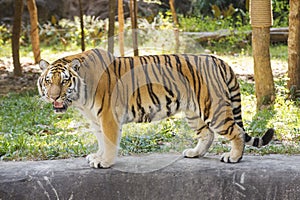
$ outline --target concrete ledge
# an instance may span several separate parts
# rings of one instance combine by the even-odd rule
[[[219,162],[219,157],[209,155],[204,158],[192,159],[183,158],[179,155],[169,154],[155,154],[138,157],[120,157],[114,167],[110,169],[90,169],[84,158],[62,160],[31,162],[0,162],[0,200],[13,199],[31,200],[36,199],[99,199],[103,200],[118,199],[165,199],[202,199],[296,199],[300,199],[300,156],[271,155],[267,156],[245,156],[240,164],[227,164]]]

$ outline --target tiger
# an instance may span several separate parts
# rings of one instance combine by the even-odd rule
[[[215,56],[201,54],[197,55],[183,54],[149,55],[129,57],[116,57],[112,54],[100,48],[96,48],[58,59],[51,64],[44,60],[38,61],[42,72],[37,82],[38,90],[42,99],[53,104],[54,111],[58,113],[65,112],[71,105],[77,108],[85,118],[89,119],[94,129],[98,144],[98,151],[87,156],[88,165],[93,168],[109,168],[114,164],[117,157],[121,134],[123,124],[134,122],[138,123],[157,121],[172,116],[177,113],[184,113],[188,125],[195,133],[198,141],[195,147],[183,150],[183,156],[187,158],[201,157],[205,155],[214,140],[214,133],[218,133],[231,142],[231,151],[223,154],[220,160],[226,163],[237,163],[242,159],[245,145],[259,147],[269,144],[275,132],[273,128],[268,129],[261,138],[249,136],[245,131],[242,120],[240,87],[237,79],[231,67],[225,62]]]

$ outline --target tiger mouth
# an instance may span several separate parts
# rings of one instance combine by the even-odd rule
[[[68,107],[65,103],[61,102],[54,101],[53,104],[53,108],[56,113],[62,113],[66,112],[66,111]]]

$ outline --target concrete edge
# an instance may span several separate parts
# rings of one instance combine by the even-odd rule
[[[13,199],[124,199],[245,199],[300,199],[300,156],[273,155],[263,156],[245,156],[240,164],[227,164],[219,162],[219,157],[212,156],[196,159],[183,158],[179,155],[173,154],[152,154],[143,156],[127,157],[120,157],[112,169],[91,169],[83,158],[47,161],[7,162],[0,162],[0,200]]]

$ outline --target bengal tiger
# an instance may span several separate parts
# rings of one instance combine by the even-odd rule
[[[242,158],[245,144],[260,147],[269,143],[274,133],[274,129],[268,129],[262,138],[252,137],[245,133],[242,120],[241,109],[241,98],[239,84],[231,67],[222,60],[211,55],[193,55],[183,54],[161,55],[153,55],[134,57],[115,57],[111,54],[101,49],[92,49],[75,55],[64,57],[55,61],[51,64],[44,60],[39,62],[42,73],[37,82],[39,93],[43,99],[53,104],[54,112],[65,112],[69,106],[73,105],[79,109],[84,116],[90,120],[95,130],[99,148],[96,153],[88,155],[87,159],[90,166],[96,168],[108,168],[114,164],[117,154],[122,125],[131,122],[149,122],[159,120],[173,115],[179,112],[183,112],[190,128],[194,130],[198,137],[198,142],[196,147],[184,151],[183,155],[189,158],[203,156],[211,145],[214,139],[214,131],[231,141],[231,152],[222,154],[221,161],[227,163],[238,163]]]

